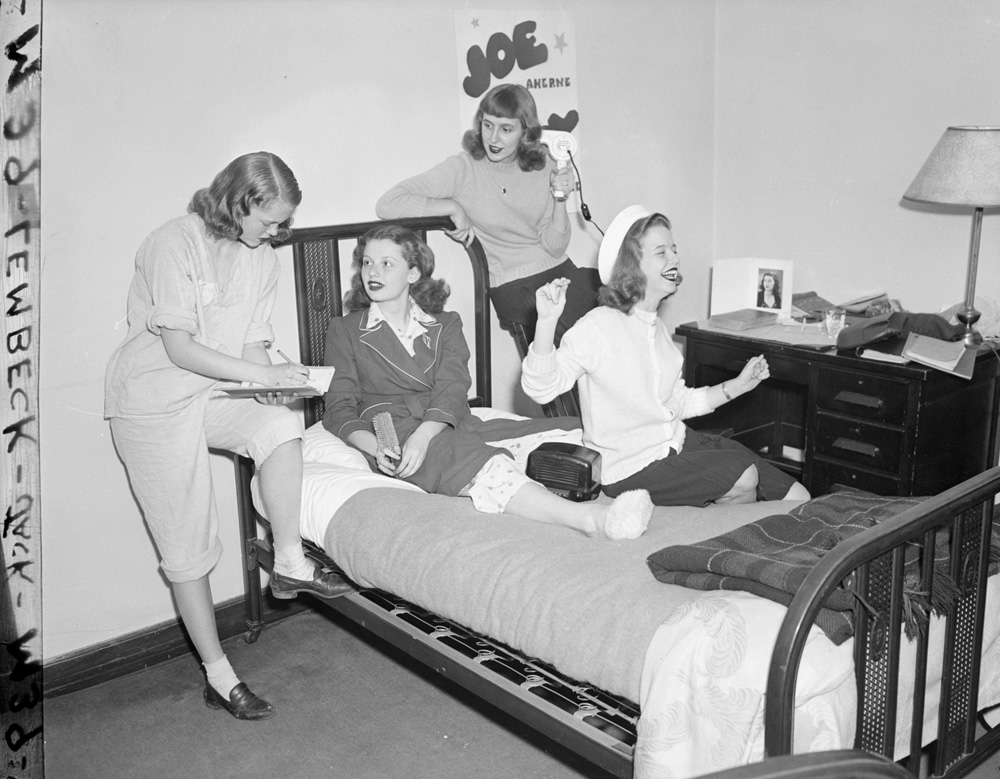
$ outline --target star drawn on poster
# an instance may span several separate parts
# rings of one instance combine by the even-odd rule
[[[556,34],[556,42],[553,46],[563,55],[563,50],[568,45],[565,40],[565,33],[561,34]]]

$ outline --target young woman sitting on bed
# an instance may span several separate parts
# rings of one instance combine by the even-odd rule
[[[586,535],[616,539],[637,537],[644,532],[653,510],[646,490],[623,491],[613,503],[575,503],[555,495],[517,469],[508,450],[490,443],[522,438],[517,445],[530,447],[546,431],[580,428],[578,417],[483,421],[472,415],[467,400],[472,381],[467,368],[470,355],[459,314],[442,310],[450,291],[445,281],[432,278],[435,260],[432,251],[414,232],[396,225],[383,225],[364,234],[354,252],[352,288],[345,296],[346,315],[331,319],[326,340],[326,362],[337,369],[325,398],[324,428],[364,453],[372,469],[417,485],[428,492],[470,497],[478,511],[510,514],[570,528]],[[401,447],[380,446],[373,431],[373,417],[380,412],[390,412]]]
[[[675,292],[681,281],[678,256],[667,217],[633,205],[616,216],[602,241],[597,262],[603,283],[597,308],[585,315],[564,336],[557,350],[553,341],[554,327],[564,304],[568,279],[558,279],[537,290],[536,299],[539,317],[534,340],[523,363],[522,386],[529,397],[543,404],[578,383],[585,444],[602,454],[603,491],[611,497],[633,489],[648,489],[655,505],[706,505],[712,503],[745,503],[759,500],[808,499],[809,494],[802,484],[734,440],[689,429],[681,420],[704,414],[753,389],[770,374],[764,356],[752,358],[737,377],[712,387],[688,388],[682,379],[682,356],[657,312],[660,304]]]

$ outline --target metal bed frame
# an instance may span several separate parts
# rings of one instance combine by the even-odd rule
[[[775,649],[768,675],[765,750],[769,757],[791,754],[793,739],[795,678],[810,625],[830,592],[848,578],[869,609],[855,609],[858,706],[857,748],[891,757],[899,667],[900,630],[886,630],[886,625],[901,625],[903,556],[907,545],[934,545],[935,528],[947,527],[961,543],[952,544],[951,573],[964,589],[957,605],[947,616],[947,651],[942,687],[941,722],[932,754],[934,776],[960,777],[1000,748],[1000,730],[975,738],[986,577],[994,497],[1000,490],[1000,469],[995,468],[835,547],[812,573],[788,609]],[[316,602],[343,615],[516,718],[616,776],[631,777],[639,706],[564,677],[555,669],[382,591],[367,589],[332,600]],[[294,230],[287,243],[293,251],[301,360],[307,364],[323,364],[328,319],[341,313],[341,243],[354,241],[381,221]],[[264,626],[260,569],[272,570],[273,553],[268,536],[258,537],[258,527],[268,527],[253,507],[249,489],[254,465],[247,458],[236,457],[236,478],[245,572],[246,642],[254,642]],[[491,401],[490,316],[485,255],[477,239],[466,248],[474,276],[474,342],[476,358],[472,406],[489,406]],[[920,638],[911,754],[919,756],[927,644]],[[449,231],[454,225],[445,217],[394,220],[426,238],[428,231]],[[305,401],[305,424],[310,425],[322,417],[322,397]],[[321,548],[307,543],[307,554],[329,570],[340,570]],[[921,584],[929,588],[935,572],[930,564],[921,567]],[[769,776],[752,766],[731,776]],[[918,761],[912,758],[906,768],[917,776]],[[559,413],[572,406],[547,407],[546,413]],[[810,764],[806,755],[788,765]]]

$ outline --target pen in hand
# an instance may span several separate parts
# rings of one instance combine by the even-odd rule
[[[294,361],[289,358],[284,352],[278,349],[276,351],[278,355],[286,361],[286,363],[295,364]],[[308,379],[309,374],[308,368],[306,375]]]

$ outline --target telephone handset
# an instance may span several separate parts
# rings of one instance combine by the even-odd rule
[[[565,167],[567,163],[577,152],[577,141],[570,132],[542,129],[541,142],[548,147],[549,154],[556,162],[557,170]],[[554,196],[559,199],[564,199],[569,194],[561,191],[553,191]]]

